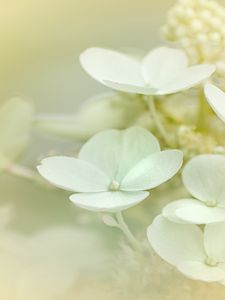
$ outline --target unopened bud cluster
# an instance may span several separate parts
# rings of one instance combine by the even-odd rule
[[[177,139],[179,146],[183,151],[186,158],[190,158],[196,156],[194,155],[203,154],[207,154],[211,153],[218,154],[225,154],[225,147],[222,145],[218,145],[218,144],[212,136],[208,136],[204,135],[199,132],[196,131],[194,127],[186,126],[182,125],[178,130],[177,134]]]
[[[167,24],[163,28],[163,36],[169,41],[178,43],[187,53],[192,63],[213,62],[215,63],[221,60],[225,47],[225,8],[213,0],[179,0],[177,4],[168,12]]]

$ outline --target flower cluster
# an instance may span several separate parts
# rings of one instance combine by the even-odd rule
[[[150,243],[155,251],[165,260],[176,267],[180,271],[187,276],[191,278],[208,282],[218,282],[225,283],[225,265],[224,267],[225,255],[224,249],[225,241],[224,239],[225,235],[225,155],[200,155],[189,161],[184,168],[182,174],[182,179],[186,188],[192,196],[179,200],[170,203],[162,210],[162,214],[155,219],[148,229],[148,236]],[[203,231],[198,225],[205,224]]]
[[[198,62],[209,61],[214,63],[218,62],[224,57],[225,35],[225,27],[224,23],[225,19],[225,8],[218,4],[218,3],[211,0],[180,0],[168,13],[167,23],[163,28],[163,35],[168,41],[177,42],[180,46],[184,48],[189,57],[192,62]]]
[[[116,127],[129,127],[123,130],[110,129],[99,132],[90,138],[81,148],[77,157],[56,156],[45,158],[38,167],[39,173],[52,184],[73,193],[68,197],[75,205],[88,210],[115,213],[115,219],[109,215],[104,215],[103,220],[106,225],[119,228],[124,232],[132,246],[139,250],[140,246],[130,231],[123,219],[121,212],[141,202],[149,196],[149,191],[170,179],[178,172],[182,164],[183,153],[179,150],[173,150],[173,141],[170,140],[156,111],[155,102],[156,97],[169,95],[189,89],[198,85],[211,76],[215,71],[215,66],[210,64],[201,64],[189,67],[185,51],[171,48],[161,47],[149,52],[145,57],[141,58],[112,50],[99,48],[90,48],[83,52],[80,57],[81,64],[88,74],[102,84],[119,92],[120,97],[124,97],[129,100],[140,101],[140,107],[145,104],[150,110],[153,122],[162,138],[170,150],[161,151],[158,141],[149,131],[140,127],[130,127],[124,123],[120,123],[121,114],[115,111],[116,120]],[[182,172],[183,183],[192,196],[168,204],[148,229],[148,238],[153,249],[164,259],[175,266],[184,274],[191,278],[206,281],[211,281],[225,282],[223,243],[214,233],[218,229],[221,236],[225,235],[225,156],[213,154],[197,156],[187,163]],[[206,98],[212,107],[223,120],[224,106],[222,92],[212,85],[206,85],[204,90]],[[45,120],[44,127],[57,132],[61,126],[62,132],[76,135],[76,131],[68,130],[76,123],[73,118],[67,121],[64,117],[60,124],[55,120]],[[113,99],[100,100],[100,108],[103,104],[107,106]],[[217,149],[217,144],[210,140],[208,149]],[[106,128],[114,121],[107,117]],[[198,144],[202,143],[201,135],[197,133]],[[197,225],[206,224],[203,231]],[[98,122],[95,131],[101,131]],[[218,243],[216,250],[212,249],[214,243]],[[85,108],[81,118],[85,118]],[[99,102],[93,102],[98,107]],[[179,140],[177,144],[181,147]]]
[[[90,76],[108,88],[115,90],[114,94],[101,95],[82,108],[78,114],[69,118],[53,119],[46,118],[38,121],[46,130],[64,136],[72,136],[82,141],[88,140],[81,148],[77,157],[55,156],[45,158],[37,168],[42,177],[55,186],[71,192],[69,199],[79,207],[89,210],[116,214],[115,218],[108,214],[103,216],[103,220],[106,225],[120,228],[127,237],[130,243],[136,250],[140,250],[140,245],[130,231],[120,212],[141,202],[151,195],[149,191],[172,178],[181,169],[184,151],[186,160],[193,156],[182,171],[182,181],[190,195],[166,205],[160,214],[148,228],[147,235],[152,248],[164,259],[190,278],[210,282],[220,282],[225,285],[225,246],[225,156],[217,153],[224,153],[224,146],[219,147],[217,140],[211,137],[206,138],[203,129],[207,118],[213,114],[205,99],[221,119],[225,122],[225,94],[214,85],[206,84],[204,88],[201,84],[217,70],[215,64],[220,58],[221,50],[225,45],[225,29],[223,22],[225,11],[212,1],[204,0],[182,0],[169,13],[168,23],[164,29],[167,39],[179,42],[185,50],[163,47],[155,48],[142,57],[103,48],[89,48],[80,55],[81,65]],[[182,118],[175,118],[181,125],[177,127],[177,136],[171,136],[166,130],[160,116],[157,112],[157,102],[168,99],[168,95],[176,94],[181,93],[194,87],[198,87],[199,112],[194,105],[195,118],[199,124],[182,124]],[[134,126],[148,108],[151,118],[151,126]],[[161,150],[157,138],[148,130],[143,128],[154,128],[164,143],[166,150]],[[193,58],[195,65],[189,66],[187,53]],[[209,154],[195,156],[197,152]],[[174,150],[177,146],[185,151]],[[204,115],[206,105],[208,114]],[[133,114],[128,114],[129,107]]]

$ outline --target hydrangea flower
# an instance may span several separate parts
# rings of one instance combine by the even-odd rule
[[[206,225],[203,232],[197,225],[183,224],[179,224],[172,222],[160,215],[153,222],[149,227],[147,231],[148,239],[152,247],[159,256],[167,262],[175,267],[186,276],[192,279],[208,282],[218,282],[225,284],[225,222]]]
[[[80,207],[95,211],[110,211],[114,212],[123,210],[136,204],[149,196],[148,190],[153,188],[161,184],[169,179],[176,174],[182,164],[183,153],[178,150],[172,150],[160,151],[160,147],[156,138],[148,131],[142,128],[137,127],[133,127],[123,131],[115,130],[107,130],[97,134],[84,144],[80,151],[78,158],[58,156],[44,159],[38,169],[39,173],[47,180],[58,187],[74,192],[70,197],[71,201]]]
[[[83,52],[80,57],[80,60],[83,67],[93,78],[105,85],[113,89],[125,92],[149,95],[164,95],[174,93],[193,87],[209,77],[214,73],[215,69],[214,65],[205,64],[188,67],[188,60],[184,51],[165,47],[161,47],[149,52],[142,60],[132,56],[122,53],[107,49],[99,48],[90,48]]]
[[[198,155],[187,163],[183,170],[182,175],[183,182],[186,188],[194,198],[188,198],[175,201],[168,204],[163,210],[163,215],[172,221],[177,222],[184,222],[198,224],[205,224],[225,221],[225,155],[218,155],[210,154],[208,155]]]
[[[8,167],[22,152],[27,144],[29,136],[29,133],[33,119],[33,107],[30,103],[18,98],[14,98],[4,103],[0,108],[0,171]]]
[[[183,47],[192,62],[200,62],[204,61],[211,62],[217,62],[224,59],[225,31],[224,21],[225,15],[225,8],[220,4],[215,1],[207,0],[180,0],[169,10],[166,24],[163,28],[163,35],[168,41],[173,42]]]
[[[225,94],[222,90],[215,86],[211,84],[207,84],[204,89],[205,95],[208,102],[219,118],[224,122],[225,122]]]

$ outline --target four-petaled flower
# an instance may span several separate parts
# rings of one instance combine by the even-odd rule
[[[125,92],[147,95],[166,95],[188,89],[198,84],[212,75],[216,69],[215,65],[203,64],[188,67],[188,58],[183,50],[173,49],[172,48],[160,47],[149,52],[142,60],[135,57],[122,53],[107,49],[99,48],[90,48],[83,52],[80,57],[81,64],[90,76],[105,85],[113,89]]]
[[[208,282],[219,282],[225,285],[225,222],[206,225],[203,232],[197,225],[183,224],[179,224],[172,222],[160,215],[153,222],[149,227],[147,231],[148,239],[152,247],[159,256],[169,263],[175,266],[178,270],[191,279],[200,280]]]
[[[160,151],[160,147],[156,138],[148,131],[142,128],[136,127],[132,127],[123,131],[115,130],[107,130],[97,134],[88,141],[81,149],[78,158],[58,156],[44,159],[38,169],[41,175],[50,182],[55,185],[69,191],[76,192],[70,196],[70,200],[78,206],[84,208],[95,211],[110,211],[114,212],[123,210],[136,204],[149,196],[148,190],[153,188],[161,184],[174,176],[181,167],[183,154],[178,150],[172,150]]]
[[[225,155],[200,155],[190,160],[184,168],[182,175],[183,182],[186,188],[195,199],[191,198],[179,200],[169,203],[163,210],[162,214],[171,221],[184,223],[205,224],[225,221]]]

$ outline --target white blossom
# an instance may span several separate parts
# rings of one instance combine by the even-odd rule
[[[149,241],[152,247],[160,257],[177,268],[182,273],[191,279],[209,282],[219,282],[223,284],[225,283],[225,222],[206,225],[203,231],[196,225],[184,224],[179,224],[172,222],[160,215],[153,222],[148,228],[147,233]]]
[[[197,65],[189,67],[188,64],[188,58],[183,50],[173,49],[172,48],[160,47],[151,51],[142,59],[122,53],[107,49],[99,48],[90,48],[83,52],[80,57],[81,64],[88,74],[101,83],[113,89],[130,93],[134,93],[148,95],[163,95],[170,94],[185,90],[195,86],[211,76],[215,70],[215,66],[208,64]]]
[[[160,147],[156,138],[148,131],[142,128],[137,127],[133,127],[123,131],[115,130],[107,130],[97,134],[88,141],[81,149],[78,158],[58,156],[44,159],[38,170],[43,177],[53,184],[66,190],[72,191],[74,193],[70,196],[70,200],[80,207],[96,211],[121,211],[138,203],[150,195],[148,190],[153,188],[161,184],[169,179],[176,174],[182,164],[182,152],[178,150],[172,150],[160,151]]]
[[[189,197],[169,203],[163,210],[163,215],[172,221],[184,223],[205,224],[225,221],[225,155],[208,154],[210,155],[200,155],[195,157],[185,165],[182,175],[183,182],[186,188],[193,197],[194,198]]]

